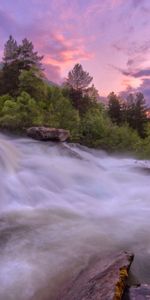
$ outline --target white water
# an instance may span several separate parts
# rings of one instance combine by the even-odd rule
[[[81,147],[38,142],[27,139],[14,139],[1,136],[0,141],[0,300],[38,300],[55,299],[62,284],[86,266],[90,258],[95,255],[102,258],[108,253],[120,250],[127,250],[134,251],[136,258],[133,268],[134,275],[141,281],[150,282],[150,233],[150,175],[136,169],[137,163],[133,158],[119,158],[111,157],[100,151],[94,151]]]

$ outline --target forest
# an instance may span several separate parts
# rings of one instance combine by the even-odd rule
[[[34,44],[25,37],[19,46],[16,41],[11,35],[4,46],[3,57],[0,66],[0,126],[1,130],[8,130],[8,131],[21,134],[25,132],[26,128],[33,126],[46,126],[56,128],[61,128],[69,130],[71,134],[70,142],[80,143],[87,146],[106,150],[110,152],[128,153],[136,155],[141,158],[150,158],[150,124],[146,114],[147,108],[146,101],[142,93],[129,94],[124,98],[111,92],[105,102],[102,102],[97,90],[92,83],[93,79],[88,72],[84,70],[81,64],[77,63],[69,73],[67,77],[61,85],[53,84],[49,82],[44,73],[42,62],[43,56],[40,56],[34,49]]]

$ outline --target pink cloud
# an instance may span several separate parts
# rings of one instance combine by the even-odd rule
[[[61,78],[61,70],[59,66],[50,64],[44,64],[45,69],[45,73],[47,77],[50,80],[54,82],[59,84],[60,83],[62,79]]]

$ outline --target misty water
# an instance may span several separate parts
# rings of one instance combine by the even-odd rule
[[[133,251],[136,256],[131,272],[138,281],[150,283],[150,182],[149,178],[150,173],[143,170],[142,166],[147,164],[128,157],[114,157],[102,152],[75,145],[49,143],[43,143],[24,138],[25,139],[14,138],[1,135],[0,140],[0,299],[4,300],[55,299],[62,285],[70,278],[87,266],[90,259],[96,256],[102,259],[107,255],[123,250]]]

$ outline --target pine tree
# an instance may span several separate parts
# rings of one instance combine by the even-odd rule
[[[147,121],[146,112],[146,103],[144,97],[145,96],[141,93],[136,93],[135,95],[131,94],[128,96],[127,101],[127,111],[126,115],[127,117],[127,121],[129,124],[129,126],[136,130],[137,130],[138,133],[142,138],[145,137],[145,129]]]
[[[108,105],[108,113],[112,121],[113,122],[117,124],[118,125],[120,124],[122,120],[122,116],[121,105],[120,100],[114,92],[112,92],[108,97],[109,100]]]
[[[4,47],[4,55],[2,64],[2,69],[0,73],[0,95],[9,93],[10,95],[14,96],[18,95],[19,91],[19,80],[21,74],[24,70],[28,71],[32,70],[33,76],[40,79],[43,77],[41,61],[43,57],[42,56],[38,56],[38,54],[34,49],[33,43],[27,40],[29,39],[23,39],[22,43],[19,47],[16,42],[15,39],[11,36],[10,36]]]
[[[3,63],[8,65],[9,64],[13,63],[14,61],[18,59],[18,46],[16,40],[14,40],[14,38],[10,35],[8,40],[4,46],[4,52]]]
[[[19,67],[18,54],[19,56],[18,49],[19,49],[16,40],[11,36],[9,36],[9,38],[7,42],[5,43],[4,48],[4,54],[2,64],[1,76],[0,85],[0,95],[9,93],[11,95],[16,95],[18,87],[20,70],[19,71]]]
[[[88,88],[90,84],[93,79],[89,74],[88,72],[84,71],[81,64],[76,64],[73,69],[73,70],[68,73],[68,77],[66,81],[66,85],[74,90],[83,92],[84,91]]]
[[[81,64],[76,64],[72,70],[68,73],[68,77],[66,80],[65,85],[68,89],[68,94],[72,104],[74,108],[78,110],[80,114],[81,115],[85,113],[91,106],[95,105],[95,100],[96,102],[95,96],[93,100],[93,93],[91,98],[89,97],[88,92],[91,92],[91,88],[95,92],[96,90],[94,86],[90,87],[89,86],[91,82],[93,79],[89,74],[88,72],[84,71]]]
[[[19,57],[20,65],[21,69],[25,70],[29,70],[34,67],[35,68],[37,68],[37,70],[42,70],[42,66],[41,61],[43,58],[43,56],[38,56],[38,52],[34,51],[34,47],[32,43],[26,38],[22,40],[22,44],[19,47]]]

